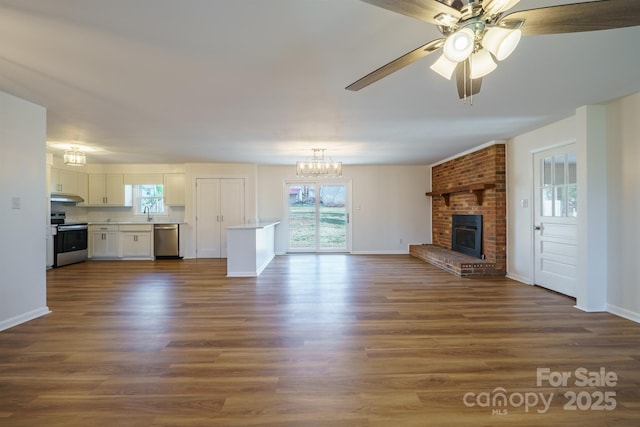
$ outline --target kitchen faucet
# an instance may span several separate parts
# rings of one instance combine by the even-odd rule
[[[150,216],[150,208],[149,206],[145,206],[143,213],[146,213],[147,215],[147,222],[151,222],[153,218],[153,217]]]

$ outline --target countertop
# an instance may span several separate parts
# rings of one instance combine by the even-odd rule
[[[259,229],[263,229],[268,227],[275,226],[281,222],[278,220],[273,220],[269,221],[262,221],[255,223],[251,223],[238,225],[234,226],[230,226],[225,229],[229,230],[242,230]]]
[[[178,224],[187,224],[183,221],[168,221],[160,220],[158,221],[153,221],[149,222],[145,221],[93,221],[87,223],[90,225],[155,225]]]

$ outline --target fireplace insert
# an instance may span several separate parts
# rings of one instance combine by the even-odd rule
[[[452,214],[452,250],[472,256],[476,258],[482,258],[482,215]]]

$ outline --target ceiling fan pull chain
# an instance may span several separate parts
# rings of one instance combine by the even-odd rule
[[[467,61],[465,60],[463,64],[463,69],[464,83],[463,81],[464,89],[464,104],[468,103],[467,102]]]
[[[473,66],[472,61],[472,57],[470,57],[469,60],[469,75],[470,95],[470,106],[474,105],[473,104],[473,78],[471,77]]]

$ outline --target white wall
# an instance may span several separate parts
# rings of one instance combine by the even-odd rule
[[[46,200],[46,112],[44,108],[4,93],[0,92],[0,215],[3,221],[2,240],[0,247],[0,331],[50,312],[46,303],[46,232],[48,224]]]
[[[534,282],[533,263],[533,167],[532,156],[534,152],[576,141],[578,154],[578,193],[579,213],[578,220],[579,238],[577,307],[589,311],[606,310],[640,322],[640,253],[635,246],[640,239],[640,226],[637,221],[640,208],[640,170],[638,166],[640,131],[640,93],[601,106],[581,107],[576,115],[512,139],[507,143],[507,171],[508,229],[507,268],[509,277],[530,284]],[[529,207],[523,208],[520,202],[528,199]]]
[[[611,103],[608,107],[607,122],[608,142],[607,146],[608,156],[608,242],[607,246],[608,258],[608,269],[607,310],[640,323],[640,251],[638,247],[640,238],[640,94],[636,94]]]
[[[607,176],[607,134],[606,105],[580,107],[576,112],[577,166],[577,268],[576,306],[585,311],[602,311],[606,310],[607,276]]]
[[[426,166],[344,166],[342,180],[352,183],[351,211],[352,235],[352,253],[408,253],[408,244],[431,243],[431,220],[430,199],[424,195],[430,188],[430,168]],[[262,219],[284,218],[286,204],[284,198],[284,182],[296,180],[295,169],[291,166],[258,166],[258,210]],[[280,254],[286,252],[287,246],[286,227],[277,226],[276,231],[276,252]]]

